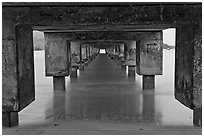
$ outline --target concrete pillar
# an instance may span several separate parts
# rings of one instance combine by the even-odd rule
[[[46,43],[45,46],[45,62],[46,76],[52,76],[53,78],[53,89],[56,90],[60,90],[64,91],[65,89],[65,76],[69,76],[69,70],[71,66],[71,47],[69,40],[68,42],[64,36],[57,33],[44,33]]]
[[[122,66],[126,65],[124,63],[124,44],[119,44],[119,50],[120,48],[119,53],[119,64],[120,64],[122,68],[125,68],[123,67]]]
[[[144,89],[143,93],[142,97],[143,96],[142,111],[143,118],[144,122],[155,122],[155,94],[153,93],[149,90],[145,90]]]
[[[20,111],[30,104],[35,98],[34,68],[33,47],[33,38],[32,27],[28,24],[30,20],[30,12],[29,8],[23,7],[19,7],[14,8],[10,7],[2,7],[2,126],[14,126],[18,125],[18,112]]]
[[[80,66],[80,42],[74,41],[72,42],[71,43],[71,66],[74,67]]]
[[[71,65],[70,62],[71,62],[70,57],[71,59],[70,50],[72,48],[68,47],[70,46],[70,42],[66,40],[66,39],[64,36],[57,33],[44,33],[45,39],[45,64],[46,76],[69,76],[69,69]]]
[[[124,64],[122,64],[121,67],[124,71],[126,69],[126,65]]]
[[[176,37],[175,58],[175,98],[180,102],[187,107],[188,107],[194,111],[193,114],[193,121],[194,125],[200,126],[202,123],[201,121],[202,117],[202,67],[202,24],[201,22],[199,23],[195,23],[183,25],[180,27],[176,28]]]
[[[87,46],[83,45],[81,47],[82,58],[81,63],[81,69],[83,69],[87,58],[87,52],[86,47]]]
[[[128,41],[126,42],[125,55],[125,62],[127,66],[131,66],[136,65],[136,41]]]
[[[91,56],[91,48],[92,47],[88,46],[88,58],[92,57]]]
[[[195,108],[193,111],[193,124],[196,126],[202,126],[202,108]]]
[[[19,122],[18,116],[18,112],[3,112],[2,115],[2,126],[10,127],[17,126],[18,126]]]
[[[80,43],[80,63],[79,70],[84,70],[84,66],[82,60],[83,62],[83,57],[82,53],[83,55],[82,46]]]
[[[128,44],[124,43],[124,49],[123,54],[124,58],[123,56],[123,62],[121,66],[121,68],[125,70],[126,68],[127,55],[128,55],[127,49],[127,45]]]
[[[53,88],[54,90],[58,90],[65,91],[65,77],[63,76],[53,76]]]
[[[135,70],[135,66],[128,66],[128,77],[135,77],[135,72],[136,74]]]
[[[138,33],[137,38],[137,43],[136,49],[137,47],[136,54],[136,66],[137,74],[142,75],[143,75],[143,89],[153,89],[155,88],[154,84],[154,79],[155,75],[162,75],[162,58],[163,50],[162,46],[163,42],[163,38],[162,31],[157,31],[159,32],[144,32]]]
[[[155,89],[155,75],[143,75],[143,89]]]
[[[89,50],[88,46],[85,46],[86,52],[86,59],[90,58],[89,57],[89,51],[87,50]]]
[[[78,68],[74,67],[72,67],[71,70],[70,77],[77,77],[77,72]]]

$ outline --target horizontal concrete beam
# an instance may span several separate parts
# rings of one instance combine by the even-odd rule
[[[50,6],[41,6],[40,3],[34,3],[40,6],[29,6],[29,3],[13,3],[13,7],[11,3],[5,3],[2,9],[2,17],[6,19],[11,19],[16,21],[16,23],[23,22],[28,23],[36,29],[52,32],[55,31],[59,32],[70,31],[98,31],[142,31],[151,29],[161,29],[165,26],[170,27],[180,26],[187,23],[196,22],[202,22],[202,3],[190,4],[189,5],[184,3],[179,5],[177,4],[151,4],[145,6],[141,4],[137,5],[131,4],[117,6],[117,2],[116,5],[106,5],[92,6],[94,5],[87,6],[83,6],[83,4],[79,4],[79,6],[68,5],[61,6],[54,3],[50,3]],[[124,29],[122,25],[128,25]],[[147,28],[143,27],[146,25]]]
[[[85,32],[94,31],[125,31],[129,32],[134,31],[157,31],[166,29],[172,27],[176,27],[172,24],[157,24],[145,25],[142,24],[138,25],[85,25],[87,26],[81,25],[76,25],[58,26],[34,26],[33,29],[36,30],[46,32],[74,32],[87,31]]]
[[[138,5],[140,6],[147,5],[145,6],[150,5],[199,5],[202,3],[200,2],[4,2],[3,1],[2,6],[33,6],[41,6],[45,7],[46,6],[50,7],[55,6],[94,6],[123,6]]]

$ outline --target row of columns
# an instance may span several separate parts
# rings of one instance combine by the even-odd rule
[[[23,24],[17,24],[11,20],[3,17],[2,54],[2,120],[4,126],[13,126],[18,125],[18,112],[20,111],[32,102],[35,98],[34,67],[32,37],[32,26]],[[193,123],[196,125],[202,125],[202,55],[201,53],[202,49],[202,24],[190,24],[177,28],[176,39],[177,39],[176,54],[175,85],[175,97],[183,104],[193,110]],[[130,71],[134,72],[133,75],[135,75],[135,66],[137,74],[143,75],[143,88],[154,88],[155,75],[162,75],[162,32],[142,32],[137,34],[135,42],[127,42],[123,44],[124,48],[124,62],[120,58],[120,62],[128,66]],[[58,35],[49,33],[50,34],[45,34],[46,40],[45,56],[46,68],[46,76],[53,76],[54,89],[65,89],[64,82],[65,84],[65,76],[70,76],[70,68],[77,66],[82,69],[88,54],[82,58],[83,46],[82,44],[76,44],[80,47],[79,56],[79,65],[72,65],[71,46],[70,42],[65,38]],[[108,53],[113,59],[117,53],[123,51],[116,48],[112,51]],[[91,57],[98,54],[97,50]],[[135,44],[129,44],[131,43],[137,43]]]
[[[117,61],[119,65],[123,68],[127,68],[125,67],[128,66],[128,76],[131,77],[135,77],[136,73],[143,76],[143,89],[154,89],[155,87],[155,75],[162,75],[162,53],[163,55],[162,48],[162,42],[163,40],[162,35],[162,31],[157,31],[159,32],[142,32],[137,34],[137,39],[134,41],[126,41],[125,40],[123,44],[118,44],[106,50],[109,56],[109,57]]]
[[[71,42],[65,37],[62,36],[55,33],[45,33],[45,64],[46,76],[52,76],[53,78],[53,86],[54,90],[65,90],[65,77],[70,75],[70,77],[77,77],[77,69],[84,70],[84,66],[87,66],[89,62],[93,60],[98,54],[99,53],[99,49],[89,46],[80,42],[75,41]]]

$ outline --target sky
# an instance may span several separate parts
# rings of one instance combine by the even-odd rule
[[[163,30],[163,43],[173,46],[175,46],[175,39],[176,35],[175,37],[176,29],[175,28],[171,28],[169,29]]]

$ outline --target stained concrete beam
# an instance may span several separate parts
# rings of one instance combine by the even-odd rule
[[[41,26],[45,25],[46,26],[59,25],[64,24],[64,26],[69,25],[73,25],[77,24],[86,25],[109,24],[126,24],[130,25],[153,24],[174,24],[185,21],[188,22],[192,19],[192,20],[197,21],[202,19],[202,7],[201,3],[194,5],[185,5],[185,3],[182,5],[149,5],[145,6],[141,5],[111,6],[88,6],[84,7],[76,6],[68,6],[70,7],[65,6],[43,7],[30,7],[31,13],[31,21],[33,24],[33,26]],[[186,12],[188,14],[182,14]],[[45,20],[42,19],[47,19]]]
[[[138,33],[137,41],[136,60],[137,70],[137,74],[142,75],[162,75],[162,66],[163,46],[163,37],[162,32],[146,32],[142,33]]]
[[[68,76],[69,74],[70,60],[69,56],[70,56],[68,52],[71,52],[69,51],[68,50],[68,46],[69,44],[65,37],[62,37],[54,33],[50,34],[52,33],[46,34],[48,33],[44,33],[45,39],[45,62],[46,76]]]

